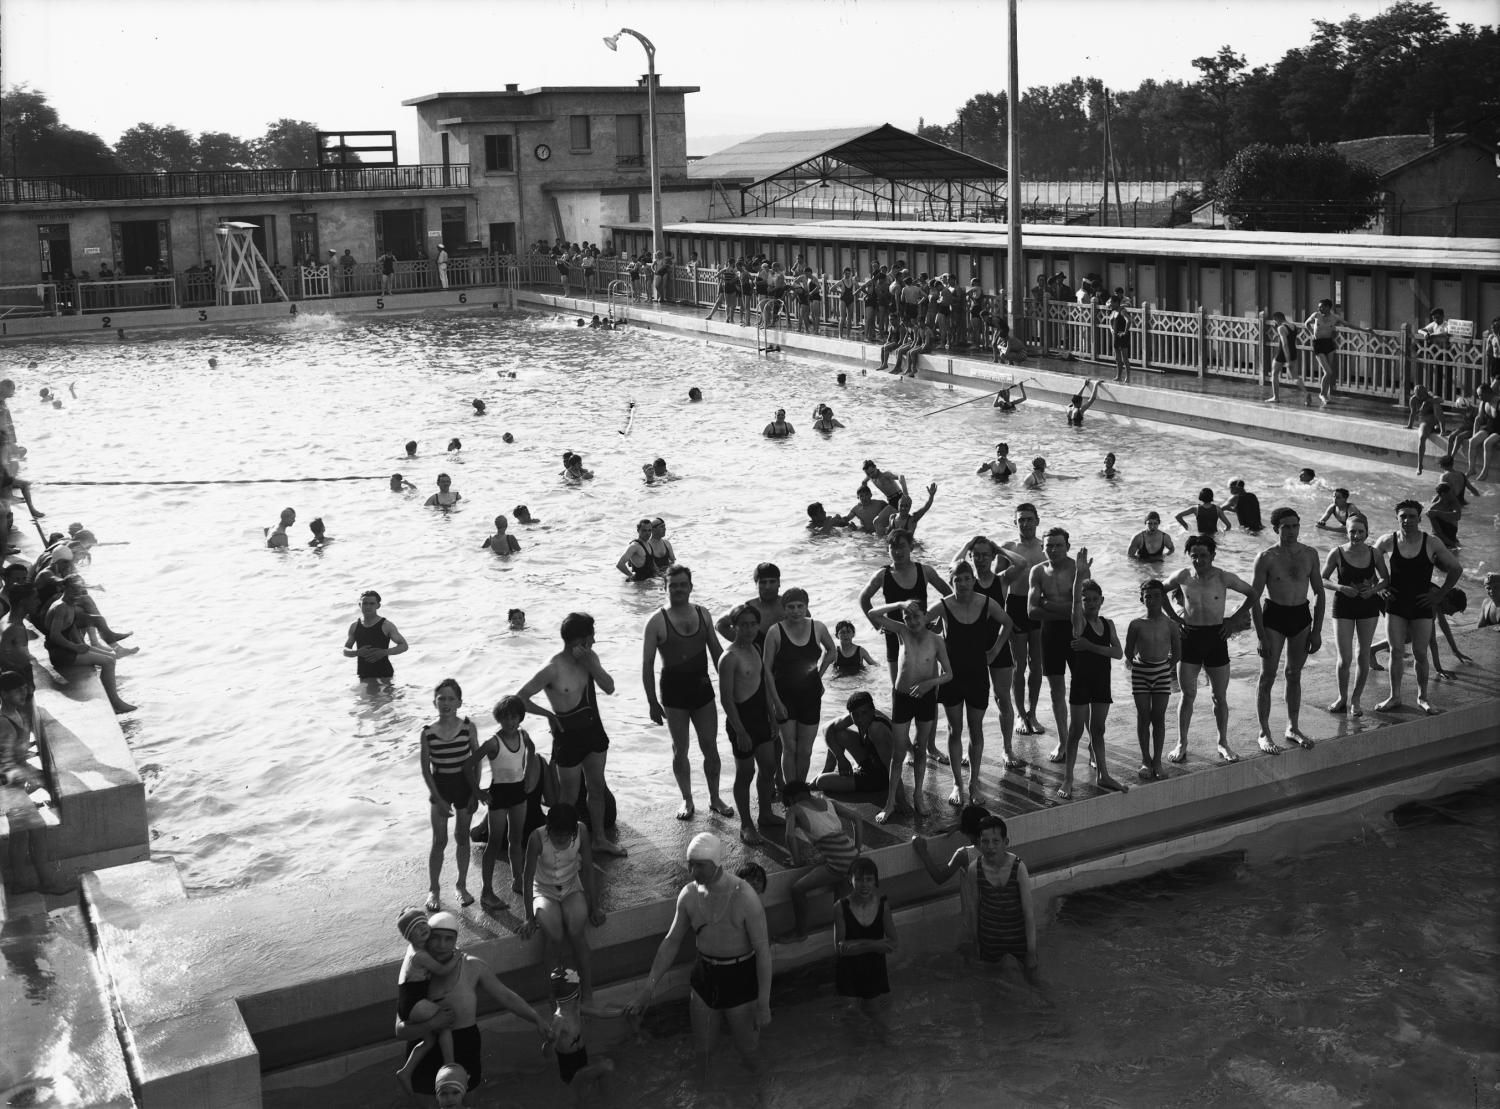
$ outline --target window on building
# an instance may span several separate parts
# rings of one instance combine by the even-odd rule
[[[640,114],[616,116],[616,150],[617,166],[643,166],[645,162],[643,150],[643,118]]]
[[[514,162],[512,136],[503,135],[488,135],[484,136],[485,164],[485,172],[514,172]]]
[[[640,222],[640,213],[641,209],[640,194],[636,192],[632,192],[628,194],[628,206],[627,216],[628,222],[633,224]]]
[[[583,152],[590,151],[592,147],[591,140],[590,117],[586,115],[573,115],[570,120],[571,126],[571,141],[570,150],[577,152]]]

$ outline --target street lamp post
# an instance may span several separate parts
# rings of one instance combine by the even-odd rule
[[[629,28],[623,28],[617,34],[604,37],[604,42],[612,51],[616,51],[620,36],[627,34],[637,39],[644,47],[648,61],[648,145],[653,237],[653,255],[664,248],[660,177],[657,150],[656,105],[656,74],[654,62],[655,48],[651,41],[639,32]]]

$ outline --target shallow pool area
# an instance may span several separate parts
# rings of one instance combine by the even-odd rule
[[[1060,523],[1095,554],[1110,617],[1129,620],[1142,570],[1123,555],[1148,508],[1168,517],[1195,503],[1198,487],[1244,478],[1268,511],[1283,501],[1302,509],[1305,539],[1326,551],[1333,541],[1310,528],[1335,485],[1346,485],[1382,526],[1395,499],[1430,496],[1431,479],[1359,461],[1090,413],[1084,429],[1065,428],[1059,408],[1035,403],[1007,416],[979,403],[924,417],[972,393],[855,371],[842,389],[831,366],[630,329],[614,334],[575,329],[570,318],[483,314],[382,319],[317,318],[240,329],[8,348],[19,381],[77,389],[61,411],[13,399],[31,454],[27,470],[53,526],[81,518],[105,543],[86,570],[115,626],[134,628],[143,651],[121,665],[122,692],[142,708],[123,725],[149,790],[154,854],[176,859],[193,891],[319,877],[331,855],[406,859],[426,851],[427,807],[415,750],[436,680],[452,675],[465,686],[466,709],[487,732],[492,701],[517,687],[557,648],[560,617],[577,608],[596,615],[601,656],[620,686],[602,710],[613,740],[609,773],[628,829],[633,811],[675,804],[665,729],[650,726],[640,688],[640,629],[663,597],[658,584],[625,584],[614,567],[640,516],[663,516],[679,558],[695,569],[695,599],[716,614],[753,593],[750,571],[762,559],[781,565],[784,585],[808,588],[814,615],[828,623],[857,614],[856,595],[884,558],[880,543],[868,536],[808,537],[804,505],[815,499],[840,512],[853,503],[862,458],[939,488],[934,508],[918,529],[919,557],[943,563],[976,532],[1005,539],[1022,489],[973,474],[1003,438],[1019,464],[1040,453],[1060,479],[1035,496],[1045,528]],[[363,589],[381,591],[386,615],[410,641],[391,694],[365,693],[339,650]],[[512,529],[523,549],[506,560],[479,549],[495,515],[525,502],[541,523]],[[1471,571],[1496,560],[1493,509],[1466,519],[1464,562]],[[1219,564],[1246,573],[1267,536],[1224,535]],[[287,504],[299,512],[289,552],[267,551],[261,533]],[[450,514],[422,507],[439,470],[451,473],[464,502]],[[597,478],[572,488],[558,478],[562,450],[579,450]],[[279,484],[59,485],[51,483],[351,478]],[[800,430],[791,441],[765,441],[759,431],[778,406]],[[660,454],[683,480],[646,488],[639,467]],[[849,426],[824,437],[807,428],[819,400]],[[876,690],[879,675],[831,682],[824,715],[862,681]],[[321,515],[336,542],[312,551],[306,524]],[[1319,487],[1284,486],[1304,464],[1319,470]],[[530,630],[510,633],[504,612],[525,607]],[[399,469],[419,492],[391,494],[386,479]],[[1119,455],[1118,479],[1096,476],[1105,451]],[[1245,636],[1230,645],[1241,664],[1255,649]],[[415,438],[420,457],[406,461],[400,444]],[[474,416],[471,398],[486,399],[488,415]],[[688,403],[688,386],[703,388],[702,404]]]

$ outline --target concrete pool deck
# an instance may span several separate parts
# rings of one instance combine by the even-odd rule
[[[322,1084],[359,1052],[396,1054],[390,1038],[394,979],[401,951],[391,925],[398,909],[425,897],[425,843],[413,844],[401,862],[349,859],[330,843],[328,870],[318,885],[274,884],[189,898],[171,862],[150,860],[143,789],[127,744],[93,677],[59,686],[38,668],[54,809],[48,833],[64,874],[90,869],[80,898],[17,898],[2,905],[7,969],[0,981],[0,1092],[37,1078],[86,1090],[82,1105],[259,1106],[263,1088]],[[1304,725],[1318,746],[1274,757],[1254,751],[1253,667],[1237,661],[1230,688],[1233,744],[1245,758],[1231,767],[1213,763],[1206,698],[1201,698],[1188,764],[1121,796],[1080,785],[1071,804],[1050,800],[1061,773],[1044,758],[1054,739],[1045,706],[1046,736],[1017,738],[1017,752],[1031,764],[1021,773],[997,773],[998,725],[990,710],[982,784],[1049,898],[1169,867],[1325,810],[1436,795],[1500,774],[1500,637],[1466,623],[1458,642],[1476,661],[1433,689],[1443,715],[1373,714],[1355,722],[1328,716],[1319,706],[1331,700],[1331,645],[1312,659],[1306,676]],[[594,932],[596,981],[623,992],[644,974],[685,875],[680,858],[690,834],[710,826],[731,844],[730,866],[754,858],[772,874],[767,900],[774,932],[791,924],[786,889],[793,877],[781,848],[747,849],[734,838],[736,822],[702,814],[688,826],[671,819],[677,799],[664,797],[659,809],[622,813],[621,832],[631,857],[603,863],[606,924]],[[874,805],[857,805],[887,892],[932,943],[948,942],[953,918],[952,893],[933,889],[906,841],[913,828],[873,825]],[[505,892],[511,910],[495,916],[464,908],[464,942],[529,999],[545,996],[536,943],[517,939],[516,899]],[[1210,378],[1201,394],[1153,385],[1101,391],[1100,409],[1161,420],[1155,405],[1181,395],[1218,412],[1220,424],[1269,409],[1248,399],[1219,397]],[[1353,418],[1294,409],[1278,438],[1306,434],[1319,449],[1347,422],[1348,452],[1389,461],[1381,436],[1397,430]],[[1115,776],[1135,785],[1134,706],[1122,701],[1112,710],[1108,763]],[[698,330],[701,320],[630,310],[637,323],[703,339],[754,345],[754,331],[718,325],[727,335]],[[1075,366],[1007,371],[1002,376],[1047,377],[1042,399],[1063,400],[1078,388]],[[929,773],[925,833],[952,821],[943,767]],[[1000,381],[984,362],[934,370],[924,361],[923,378],[966,385]],[[779,968],[828,956],[827,934],[776,951]],[[843,363],[852,344],[807,336],[800,354]],[[289,932],[307,923],[316,929],[316,943],[288,943]],[[13,971],[29,961],[55,965],[40,979]],[[414,294],[402,310],[425,311],[437,306]],[[815,925],[827,924],[828,898],[815,900]],[[54,1073],[36,1075],[15,1068],[33,1060]],[[537,306],[580,312],[588,303],[549,305],[540,297]],[[828,343],[846,353],[828,356],[813,343]],[[1107,405],[1139,404],[1138,414]]]

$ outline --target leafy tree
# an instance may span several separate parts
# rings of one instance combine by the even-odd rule
[[[22,85],[14,85],[0,94],[0,163],[4,176],[47,176],[119,172],[120,167],[108,145],[95,134],[73,129],[62,124],[56,110],[48,104],[45,94]]]
[[[317,124],[308,121],[283,118],[269,124],[264,135],[252,142],[256,165],[265,168],[309,168],[318,165]]]
[[[1378,210],[1376,173],[1367,166],[1350,161],[1330,146],[1253,144],[1239,151],[1226,166],[1214,190],[1214,196],[1226,217],[1245,230],[1317,231],[1347,231],[1365,226]]]
[[[191,171],[194,167],[194,141],[191,133],[172,125],[160,126],[142,122],[123,132],[115,146],[115,155],[128,171],[142,173],[154,173],[174,171]]]
[[[1231,103],[1238,89],[1239,74],[1246,64],[1246,59],[1226,44],[1214,56],[1202,56],[1192,60],[1192,65],[1204,76],[1194,87],[1201,113],[1197,130],[1206,131],[1211,150],[1214,169],[1228,161],[1230,142]]]
[[[249,168],[253,166],[255,157],[252,144],[236,136],[223,132],[202,132],[193,143],[193,167],[200,171],[217,171]]]

